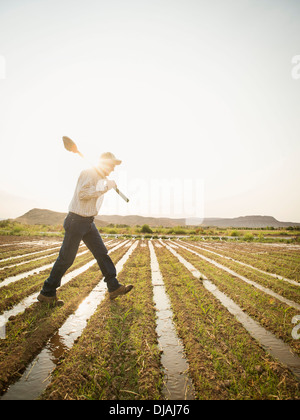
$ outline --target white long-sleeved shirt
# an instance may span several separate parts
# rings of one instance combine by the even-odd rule
[[[84,170],[80,173],[75,190],[73,197],[69,206],[69,211],[80,215],[85,217],[96,216],[100,210],[103,200],[103,196],[106,191],[105,183],[105,179],[100,176],[94,168]]]

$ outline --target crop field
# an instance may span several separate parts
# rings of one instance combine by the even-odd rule
[[[117,268],[119,283],[135,285],[131,293],[110,301],[102,274],[91,254],[83,243],[79,249],[75,261],[63,278],[57,295],[66,303],[61,307],[39,303],[36,298],[57,257],[62,241],[62,237],[1,236],[0,241],[0,399],[15,399],[170,400],[209,400],[300,399],[300,245],[281,243],[259,243],[177,239],[125,238],[104,238],[107,249]]]

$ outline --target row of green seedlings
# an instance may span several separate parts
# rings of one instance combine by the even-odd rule
[[[177,251],[207,277],[213,279],[214,284],[224,293],[231,298],[250,316],[260,324],[288,344],[296,354],[300,355],[300,341],[294,339],[292,332],[294,328],[293,319],[299,313],[296,308],[292,308],[284,303],[244,282],[238,278],[211,264],[203,260],[196,255],[180,247]],[[275,284],[281,284],[275,289],[279,291],[285,291],[285,294],[293,298],[295,302],[299,302],[299,287],[291,285],[285,282],[272,278],[269,285],[273,282],[273,289]],[[246,277],[261,281],[261,277],[265,278],[267,276],[258,275],[252,270],[247,269],[244,273]],[[239,265],[230,263],[235,272],[240,272]]]
[[[37,254],[41,255],[48,252],[49,248],[53,248],[57,249],[59,245],[55,244],[56,245],[40,246],[34,245],[26,247],[15,246],[13,247],[10,246],[5,248],[0,254],[0,267],[7,264],[11,261],[19,262],[23,260],[31,259],[33,256],[33,254]]]
[[[178,332],[184,343],[198,399],[273,399],[293,399],[299,397],[298,384],[288,370],[274,361],[227,311],[180,262],[164,248],[156,248],[160,266],[171,300]],[[136,349],[132,347],[132,324],[136,324],[140,319],[135,312],[137,303],[135,295],[131,294],[113,303],[103,302],[79,340],[56,371],[53,381],[42,398],[109,399],[139,399],[160,397],[160,391],[150,379],[152,374],[157,383],[161,383],[157,360],[149,372],[149,361],[141,351],[138,358]],[[146,260],[140,265],[136,263],[142,253],[146,254],[146,249],[138,248],[134,257],[131,261],[132,269],[128,272],[124,270],[123,275],[133,279],[138,271],[139,277],[143,277],[141,270],[147,269]],[[155,340],[150,347],[146,334],[154,330],[154,320],[142,324],[141,336],[148,345],[150,355],[155,353]],[[148,305],[144,301],[142,307],[144,313],[146,306],[153,309],[153,303],[150,298]],[[148,277],[148,288],[151,296],[150,271]],[[142,372],[148,377],[148,382],[141,380]],[[149,392],[149,388],[158,390],[155,395]],[[141,385],[148,384],[148,391]]]
[[[160,363],[160,351],[158,347],[156,332],[156,315],[153,300],[153,291],[151,281],[150,256],[149,248],[144,244],[140,244],[133,253],[118,276],[120,282],[126,284],[130,283],[134,285],[132,292],[113,301],[103,300],[90,320],[81,336],[68,353],[54,372],[51,383],[41,397],[41,399],[106,399],[113,400],[152,399],[150,400],[162,399],[162,387],[163,375]]]
[[[199,399],[294,399],[300,397],[298,382],[287,368],[274,361],[248,333],[236,319],[204,287],[201,280],[197,279],[166,248],[157,248],[157,254],[161,271],[170,297],[177,327],[184,344],[194,385]],[[191,254],[179,250],[182,255],[204,274],[220,287],[221,283],[226,281],[223,273],[219,273],[215,267],[210,267],[208,263],[197,265]],[[215,282],[217,276],[220,282]]]
[[[30,255],[29,257],[23,257],[19,259],[3,262],[0,268],[0,285],[3,280],[8,277],[17,275],[21,273],[25,273],[30,270],[34,268],[38,268],[55,261],[58,255],[59,250],[55,249],[55,250],[50,249],[47,251],[43,252],[43,255],[39,254]],[[86,247],[79,247],[79,253],[83,253]]]
[[[265,271],[274,272],[281,276],[285,276],[292,279],[299,280],[300,278],[300,252],[295,250],[282,250],[284,249],[276,250],[263,248],[256,249],[241,247],[228,248],[224,246],[216,248],[210,246],[206,249],[216,251],[223,255],[243,262],[251,265],[255,265],[256,267]],[[194,243],[192,245],[201,246],[201,243]]]
[[[233,270],[238,274],[246,277],[270,289],[288,299],[300,304],[300,290],[298,285],[292,284],[282,279],[273,277],[266,273],[262,273],[255,269],[255,265],[253,268],[244,266],[235,261],[231,259],[223,258],[222,256],[214,254],[206,250],[188,246],[192,250],[229,268]],[[187,245],[184,242],[183,246]]]
[[[18,378],[35,356],[45,345],[47,341],[63,323],[76,309],[81,302],[90,292],[95,287],[102,275],[96,263],[91,268],[73,279],[59,288],[59,297],[65,301],[64,307],[58,307],[48,304],[41,304],[37,302],[26,308],[24,312],[19,314],[9,321],[6,326],[6,335],[5,339],[0,340],[0,395],[4,392],[8,385]],[[127,251],[127,247],[122,247],[111,253],[112,260],[116,263]],[[44,273],[44,278],[38,277],[36,289],[40,288],[45,277]],[[76,259],[72,267],[76,269]],[[84,262],[78,262],[79,265],[86,263],[86,259]],[[30,281],[35,282],[34,276]]]
[[[11,283],[9,285],[1,287],[1,282],[0,285],[0,314],[22,301],[26,297],[40,290],[42,286],[44,281],[49,275],[52,267],[49,268],[38,273],[27,276],[25,276],[19,280]],[[67,270],[66,274],[84,265],[93,259],[92,253],[88,252],[82,255],[78,255],[74,262],[74,264]],[[54,263],[55,257],[53,259],[47,260],[47,264]],[[34,268],[38,269],[38,263]]]

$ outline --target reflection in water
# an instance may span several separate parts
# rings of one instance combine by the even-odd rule
[[[53,335],[44,348],[28,367],[21,377],[17,382],[10,386],[6,393],[1,398],[1,400],[32,400],[38,398],[39,396],[51,381],[51,373],[56,366],[59,359],[65,350],[69,350],[73,346],[74,342],[81,334],[86,325],[88,320],[95,311],[97,307],[101,302],[105,295],[106,289],[106,283],[101,279],[100,281],[87,297],[83,300],[74,314],[70,315],[60,329]],[[115,266],[118,272],[122,270],[123,266],[139,242],[137,240]],[[110,249],[109,254],[124,245],[129,241],[125,241]]]
[[[160,272],[157,258],[152,243],[149,242],[151,261],[151,265],[153,292],[153,296],[156,307],[157,317],[157,325],[156,330],[160,347],[162,351],[161,362],[165,371],[165,385],[164,394],[167,399],[176,400],[194,399],[194,391],[192,383],[188,375],[188,364],[185,358],[183,346],[177,335],[173,322],[173,314],[169,299],[166,293],[162,276]]]
[[[250,334],[254,338],[262,345],[264,349],[268,352],[275,358],[288,367],[299,380],[300,378],[300,359],[292,350],[288,345],[260,325],[244,312],[236,303],[217,288],[217,286],[210,281],[179,254],[167,245],[165,245],[179,260],[188,269],[189,269],[196,278],[200,279],[200,276],[203,280],[203,286],[215,296],[229,312],[233,314],[236,318]],[[182,248],[186,248],[184,246],[180,245]]]

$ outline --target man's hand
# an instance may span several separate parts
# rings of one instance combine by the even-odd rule
[[[113,188],[117,188],[116,182],[113,180],[109,180],[107,179],[106,181],[107,191]]]

